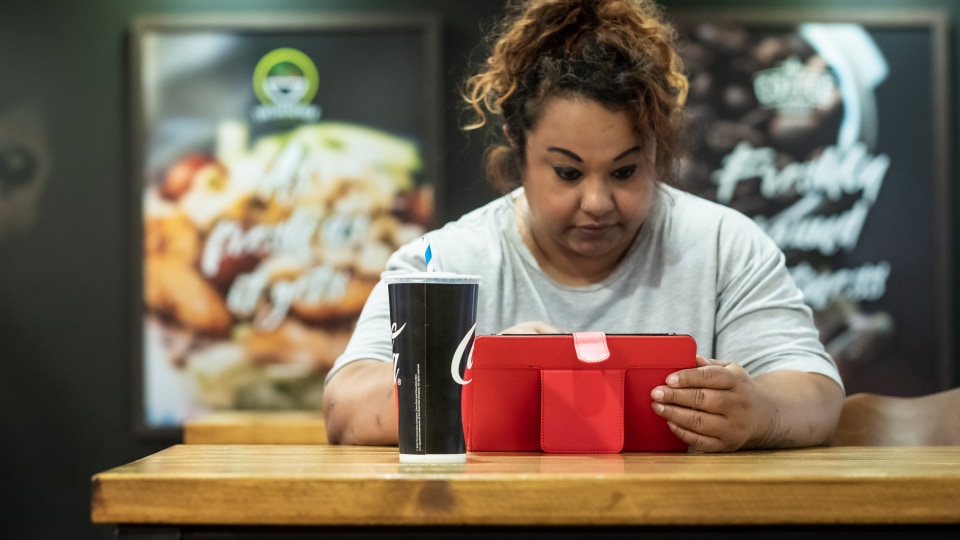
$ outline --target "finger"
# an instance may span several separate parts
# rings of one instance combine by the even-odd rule
[[[694,450],[705,452],[713,452],[732,451],[737,449],[732,444],[721,439],[716,432],[704,431],[686,423],[689,419],[684,419],[682,408],[653,403],[654,412],[666,419],[669,429],[680,439]],[[709,423],[709,415],[701,414],[700,419],[693,421],[702,425],[705,421]]]
[[[541,322],[537,322],[537,329],[538,333],[545,334],[563,334],[567,332],[553,325],[546,323]]]
[[[724,361],[708,358],[697,354],[696,359],[696,366],[699,367],[714,365],[723,366],[729,365],[730,361]]]
[[[527,321],[513,326],[500,332],[500,334],[560,334],[564,333],[563,331],[550,324],[540,321]]]
[[[668,421],[668,425],[672,432],[685,443],[693,449],[702,452],[726,452],[736,450],[735,448],[731,448],[730,445],[715,437],[708,436],[688,430],[672,422]]]
[[[657,414],[675,425],[688,431],[712,438],[719,438],[724,434],[729,423],[721,416],[704,411],[700,411],[673,405],[666,405],[659,403],[653,403],[653,409]]]
[[[666,379],[667,385],[673,388],[686,388],[695,387],[721,389],[731,389],[736,383],[736,379],[730,371],[724,366],[713,364],[694,368],[680,370],[669,375]]]
[[[651,392],[651,397],[654,401],[664,404],[671,404],[693,409],[705,411],[720,415],[720,411],[724,410],[724,390],[698,387],[692,388],[671,388],[667,386],[657,386]]]

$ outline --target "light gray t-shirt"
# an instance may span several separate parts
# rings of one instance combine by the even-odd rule
[[[823,374],[842,385],[836,365],[822,347],[810,310],[786,269],[782,252],[758,226],[740,212],[661,184],[640,233],[616,270],[601,282],[587,286],[569,286],[555,282],[543,272],[521,238],[511,205],[521,189],[487,204],[428,234],[435,270],[481,276],[477,316],[477,335],[493,334],[525,321],[545,321],[567,332],[598,331],[609,333],[675,333],[692,335],[700,355],[740,363],[751,376],[783,368]],[[337,360],[327,379],[345,364],[360,359],[392,361],[387,287],[382,281],[371,292],[346,350]],[[423,242],[417,241],[402,247],[388,259],[386,271],[425,271]]]

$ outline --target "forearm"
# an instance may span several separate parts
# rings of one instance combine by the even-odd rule
[[[843,389],[832,380],[823,375],[790,370],[781,370],[755,376],[754,383],[761,401],[754,432],[743,448],[778,448],[816,446],[825,444],[835,429],[843,404],[845,395]]]
[[[323,408],[329,443],[334,444],[363,445],[383,445],[396,444],[398,440],[396,404],[392,364],[374,360],[360,360],[346,365],[332,377],[324,391]]]

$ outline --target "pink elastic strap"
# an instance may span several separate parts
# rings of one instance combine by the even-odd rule
[[[609,358],[610,354],[607,345],[605,334],[604,332],[573,332],[574,343],[578,359],[583,362],[588,363],[594,363],[601,362]]]

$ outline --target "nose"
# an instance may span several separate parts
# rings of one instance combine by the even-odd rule
[[[583,191],[581,195],[581,202],[580,206],[583,211],[589,215],[597,217],[605,215],[614,209],[615,204],[611,187],[605,179],[598,179],[594,178],[581,183]]]

